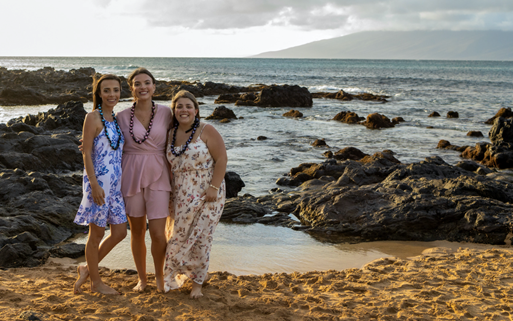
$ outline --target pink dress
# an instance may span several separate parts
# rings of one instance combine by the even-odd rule
[[[225,181],[221,184],[216,202],[205,202],[204,197],[212,179],[214,168],[214,161],[205,143],[199,137],[191,143],[185,153],[177,157],[172,154],[168,143],[167,157],[171,165],[173,191],[172,195],[173,203],[170,210],[174,213],[174,224],[166,231],[168,242],[166,250],[166,259],[164,272],[165,292],[181,287],[185,281],[187,277],[199,284],[203,283],[208,272],[210,251],[213,239],[213,234],[220,219],[225,204]],[[176,147],[176,151],[181,150],[182,146]]]
[[[122,159],[122,171],[121,190],[124,197],[130,197],[142,191],[143,188],[148,188],[152,190],[167,191],[171,191],[169,171],[165,152],[167,135],[168,128],[170,124],[172,115],[171,109],[166,106],[157,104],[152,127],[150,134],[147,140],[141,144],[136,143],[132,138],[129,131],[131,109],[127,108],[117,114],[118,122],[125,138],[125,142]],[[134,116],[133,132],[136,139],[142,140],[147,130],[140,121]]]

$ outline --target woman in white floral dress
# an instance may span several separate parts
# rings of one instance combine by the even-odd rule
[[[199,106],[194,96],[189,91],[179,91],[172,100],[173,120],[173,126],[170,130],[167,151],[167,157],[171,167],[172,176],[172,203],[170,207],[171,215],[168,223],[166,257],[164,272],[164,287],[166,292],[181,287],[188,276],[193,282],[190,298],[201,298],[202,283],[206,280],[209,264],[209,258],[214,232],[222,213],[225,200],[225,186],[224,177],[226,169],[227,159],[226,149],[222,137],[213,126],[199,122]]]

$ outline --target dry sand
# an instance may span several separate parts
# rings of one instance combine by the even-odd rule
[[[135,293],[130,290],[136,284],[137,276],[126,271],[102,269],[102,276],[105,282],[123,293],[117,297],[90,293],[88,282],[83,286],[84,294],[74,295],[72,289],[76,276],[75,267],[68,265],[63,261],[52,261],[39,268],[18,268],[0,272],[0,320],[19,320],[20,316],[28,320],[30,315],[37,316],[42,320],[293,320],[513,320],[513,250],[499,249],[485,250],[434,248],[424,251],[423,255],[408,259],[385,258],[374,261],[360,269],[284,274],[271,274],[244,276],[236,276],[226,272],[213,272],[210,279],[204,286],[204,297],[197,300],[189,299],[190,281],[182,289],[165,294],[156,293],[155,286],[150,285],[145,293]]]

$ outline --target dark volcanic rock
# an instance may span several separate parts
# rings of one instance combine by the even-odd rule
[[[364,153],[358,149],[353,147],[347,147],[345,148],[340,150],[336,152],[333,156],[335,159],[340,160],[359,160],[369,155]]]
[[[311,227],[310,232],[326,234],[332,241],[339,237],[355,241],[388,240],[418,240],[427,241],[440,239],[495,244],[503,244],[506,237],[513,229],[512,205],[513,193],[513,184],[478,175],[458,167],[449,165],[438,157],[431,157],[420,163],[408,164],[385,163],[376,161],[365,164],[353,161],[329,163],[333,166],[344,167],[343,174],[334,181],[311,180],[300,186],[301,192],[289,192],[297,198],[284,201],[271,198],[275,210],[285,201],[287,209],[294,208],[294,214],[300,218],[303,224]],[[313,163],[309,168],[317,167]],[[317,165],[327,165],[326,162]]]
[[[69,101],[63,104],[59,105],[54,109],[50,109],[46,112],[41,112],[36,115],[30,115],[23,117],[19,117],[11,120],[6,124],[11,127],[16,124],[21,123],[32,126],[40,127],[47,130],[62,129],[69,129],[77,131],[82,131],[83,123],[87,113],[84,108],[82,102]],[[37,134],[37,132],[31,131]]]
[[[459,116],[458,112],[450,111],[447,114],[447,118],[459,118]]]
[[[347,162],[338,162],[334,159],[327,160],[319,164],[311,163],[307,163],[301,164],[297,167],[291,169],[287,176],[280,178],[276,181],[276,185],[287,186],[299,186],[305,182],[316,179],[320,179],[327,176],[331,177],[335,180],[344,177],[344,180],[351,181],[360,180],[356,177],[362,178],[367,176],[365,173],[365,169],[373,166],[378,167],[389,166],[400,162],[388,153],[377,153],[370,158],[367,154],[361,159],[363,163],[355,162],[359,167],[358,171],[347,172]],[[355,148],[349,151],[352,157],[356,157],[360,156],[356,151],[361,152]]]
[[[288,117],[292,117],[299,118],[303,117],[303,115],[300,111],[291,109],[291,110],[283,114],[282,116]]]
[[[29,105],[63,103],[67,101],[74,100],[85,102],[88,100],[92,86],[92,76],[95,72],[93,68],[87,68],[73,69],[69,71],[57,71],[53,68],[49,67],[34,71],[14,70],[8,70],[0,66],[0,105]]]
[[[490,125],[494,124],[495,119],[500,118],[498,117],[509,118],[513,118],[513,112],[510,107],[506,108],[501,108],[494,117],[491,118],[486,121],[485,123]]]
[[[17,104],[24,105],[39,105],[48,103],[47,97],[39,93],[35,89],[29,88],[22,86],[12,88],[10,87],[3,89],[0,93],[0,101],[2,105],[13,105]]]
[[[266,206],[256,203],[254,197],[250,195],[245,195],[241,197],[227,199],[224,208],[221,219],[224,220],[232,220],[238,217],[244,218],[244,220],[239,220],[239,222],[244,223],[252,223],[256,222],[258,217],[261,217],[270,212],[270,211]]]
[[[226,187],[226,198],[230,198],[237,197],[238,191],[239,193],[244,186],[245,188],[245,184],[237,173],[231,171],[227,171],[224,176]]]
[[[69,102],[47,112],[31,115],[10,120],[4,134],[0,134],[0,168],[18,169],[46,172],[75,171],[83,169],[82,156],[78,148],[84,118],[86,113],[81,102]]]
[[[432,112],[429,116],[428,114],[428,117],[440,117],[441,115],[437,112],[436,111]]]
[[[486,166],[502,169],[509,168],[513,168],[513,118],[507,118],[497,117],[489,133],[489,137],[492,143],[477,143],[475,147],[469,147],[462,152],[461,157],[468,158],[477,161]]]
[[[83,68],[67,71],[59,70],[49,67],[34,71],[16,70],[9,70],[0,66],[0,105],[26,105],[49,104],[60,104],[69,101],[77,101],[86,102],[92,99],[92,78],[96,73],[93,68]],[[168,81],[156,80],[156,90],[153,97],[154,100],[171,100],[176,93],[181,90],[187,90],[191,92],[197,97],[202,97],[206,95],[218,95],[222,94],[260,91],[265,85],[254,85],[246,87],[211,82],[199,83],[193,83],[185,81]],[[132,96],[125,78],[121,75],[121,98],[128,98]]]
[[[218,106],[220,107],[216,107],[211,115],[205,118],[206,119],[237,119],[237,118],[232,110],[224,106]]]
[[[506,147],[513,148],[513,118],[507,118],[498,117],[495,121],[489,133],[489,137],[492,143],[496,145],[503,145]]]
[[[397,124],[401,122],[405,122],[405,120],[401,117],[395,117],[392,119],[392,123]]]
[[[336,99],[346,101],[350,101],[354,99],[364,100],[368,101],[387,102],[386,98],[390,98],[390,96],[380,95],[370,94],[372,93],[351,94],[347,93],[342,90],[335,93],[320,92],[312,94],[313,98],[323,98]]]
[[[258,199],[250,195],[228,199],[226,202],[221,220],[225,221],[229,221],[242,224],[259,223],[267,225],[294,227],[301,223],[297,220],[292,219],[288,213],[283,213],[271,212],[271,208],[274,207],[273,202],[278,199],[282,202],[280,208],[279,207],[280,212],[291,212],[295,209],[287,206],[293,203],[289,201],[295,198],[287,195],[279,194],[279,195],[258,197]]]
[[[361,121],[365,120],[365,118],[359,116],[355,113],[350,111],[342,111],[337,114],[333,119],[339,121],[350,124],[355,124]]]
[[[241,106],[277,107],[310,107],[313,105],[311,92],[309,92],[307,88],[294,85],[284,85],[280,86],[276,85],[272,85],[263,87],[254,100],[248,99],[241,99],[236,102],[236,105]]]
[[[467,134],[467,136],[474,137],[484,137],[484,136],[481,131],[469,131]]]
[[[213,102],[216,104],[223,104],[234,103],[238,100],[241,99],[241,94],[237,94],[222,94]]]
[[[449,149],[458,151],[463,152],[469,147],[467,146],[461,146],[452,145],[449,141],[445,140],[440,140],[437,146],[437,148],[442,149]]]
[[[329,160],[319,164],[307,163],[291,169],[288,180],[300,175],[309,176],[296,190],[286,193],[282,191],[256,198],[252,197],[237,198],[232,201],[229,220],[250,223],[281,222],[276,224],[306,231],[317,237],[332,241],[414,240],[423,241],[443,240],[498,244],[502,244],[513,229],[513,203],[513,180],[496,180],[488,176],[477,175],[471,171],[479,172],[480,166],[470,162],[453,167],[438,157],[431,157],[419,163],[409,164],[399,164],[388,158],[392,153],[385,151],[368,158],[368,163],[349,160],[343,161]],[[291,218],[285,215],[279,216],[275,212],[293,213],[304,225],[279,219]]]
[[[361,124],[365,125],[367,128],[372,129],[388,128],[396,126],[395,125],[395,124],[391,122],[389,118],[383,115],[377,113],[373,113],[368,115],[366,121]]]
[[[325,140],[326,139],[316,139],[311,145],[315,147],[330,147],[326,144]]]
[[[85,244],[67,243],[59,246],[56,246],[50,250],[50,252],[51,256],[56,257],[61,257],[78,258],[84,255],[85,255]]]
[[[473,161],[466,160],[458,162],[455,166],[456,166],[469,171],[474,172],[478,174],[484,175],[488,174],[493,173],[493,171],[484,166],[477,163]]]
[[[34,252],[28,244],[20,243],[15,244],[8,244],[4,246],[0,249],[0,267],[5,268],[12,268],[24,266],[33,267],[43,263],[34,256]]]

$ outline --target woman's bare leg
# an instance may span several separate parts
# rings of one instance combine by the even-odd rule
[[[109,236],[104,239],[99,246],[98,255],[98,263],[101,262],[104,257],[120,242],[125,238],[127,234],[127,230],[126,223],[120,224],[110,224],[110,232]],[[77,266],[77,271],[78,277],[76,282],[74,286],[74,290],[75,294],[82,293],[81,285],[86,282],[87,278],[89,277],[89,273],[87,265]]]
[[[167,245],[165,234],[166,218],[160,219],[149,220],[149,228],[151,240],[152,240],[151,247],[152,256],[154,261],[156,281],[157,290],[160,292],[164,292],[164,283],[163,272],[164,268],[166,247]]]
[[[119,294],[117,291],[103,283],[100,277],[99,272],[98,266],[99,260],[99,246],[105,232],[105,227],[100,227],[92,223],[89,226],[89,233],[88,240],[86,244],[86,257],[87,267],[91,280],[91,292],[98,292],[104,294]]]
[[[131,247],[134,260],[138,274],[139,280],[138,284],[132,290],[139,292],[143,292],[146,287],[147,283],[146,268],[146,246],[145,242],[146,224],[146,216],[140,217],[132,217],[128,216],[129,220],[131,235]]]

